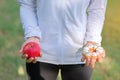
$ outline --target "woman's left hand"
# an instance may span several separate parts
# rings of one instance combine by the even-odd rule
[[[91,41],[87,42],[87,44],[83,47],[83,51],[82,55],[83,53],[81,60],[83,63],[86,59],[86,66],[91,66],[89,67],[94,68],[96,62],[100,62],[105,56],[105,51],[101,46],[97,46],[97,43],[93,42],[89,42]]]

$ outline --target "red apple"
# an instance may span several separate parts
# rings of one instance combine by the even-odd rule
[[[23,53],[28,55],[28,58],[33,57],[33,58],[41,56],[40,51],[40,47],[38,43],[34,42],[29,42],[24,46],[23,51]]]

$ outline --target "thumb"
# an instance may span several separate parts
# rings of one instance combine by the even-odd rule
[[[22,53],[23,53],[23,48],[25,44],[23,44],[20,49],[19,52]]]
[[[22,47],[19,51],[21,54],[23,49],[22,50]]]
[[[81,59],[82,62],[84,62],[86,58],[84,55],[83,55]]]

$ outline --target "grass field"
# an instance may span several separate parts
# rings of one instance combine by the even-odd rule
[[[21,59],[19,54],[18,53],[20,47],[23,42],[23,33],[19,18],[19,8],[17,3],[16,0],[0,0],[0,80],[27,80],[25,69],[25,65],[24,60]],[[93,73],[92,79],[90,80],[120,80],[120,76],[119,78],[120,72],[120,43],[119,33],[120,35],[120,5],[119,7],[120,0],[108,0],[108,4],[107,8],[105,24],[104,26],[102,36],[103,34],[103,40],[102,44],[103,46],[106,50],[106,57],[103,61],[102,63],[97,63]]]

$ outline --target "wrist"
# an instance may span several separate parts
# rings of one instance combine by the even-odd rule
[[[40,38],[36,36],[31,36],[33,37],[27,37],[27,40],[32,40],[30,39],[35,40],[41,41],[40,40]]]
[[[83,45],[92,45],[101,46],[101,43],[99,43],[92,41],[85,41],[87,42]]]

